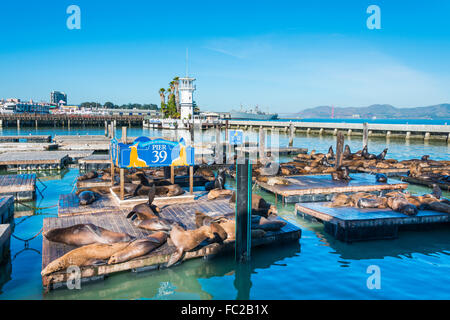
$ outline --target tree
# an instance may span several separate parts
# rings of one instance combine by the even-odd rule
[[[177,76],[173,79],[175,90],[175,99],[177,110],[177,112],[180,112],[180,106],[179,89],[179,77]]]
[[[105,102],[104,104],[104,108],[108,109],[112,109],[116,106],[111,102]]]

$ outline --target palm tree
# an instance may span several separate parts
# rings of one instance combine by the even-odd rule
[[[165,91],[167,91],[163,88],[160,88],[159,92],[161,100],[161,108],[163,108],[165,104]]]
[[[174,81],[170,81],[172,82],[169,82],[169,87],[170,85],[169,92],[170,90],[170,95],[174,95],[175,93],[175,85]]]
[[[177,110],[177,112],[180,112],[180,108],[179,91],[179,77],[177,76],[173,79],[175,90],[175,98]]]

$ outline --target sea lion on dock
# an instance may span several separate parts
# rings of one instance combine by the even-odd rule
[[[209,200],[218,199],[216,198],[231,196],[233,192],[233,190],[223,189],[213,189],[211,190],[210,190],[207,196],[208,200]]]
[[[217,223],[214,222],[207,226],[205,225],[193,230],[185,230],[180,226],[178,224],[174,224],[170,233],[170,237],[171,241],[176,248],[176,252],[170,257],[166,267],[170,267],[181,259],[184,253],[184,252],[193,250],[206,240],[212,240],[216,239],[216,234],[214,234],[214,229],[217,229]],[[222,230],[224,229],[220,227]]]
[[[152,231],[170,231],[172,228],[173,221],[160,217],[156,217],[152,218],[148,218],[143,220],[135,220],[134,225],[139,228],[142,229]]]
[[[100,198],[100,195],[98,193],[91,191],[83,191],[78,194],[79,202],[80,205],[88,205]]]
[[[328,150],[328,154],[327,152],[326,157],[328,159],[333,159],[335,156],[334,151],[332,146],[330,146]]]
[[[364,159],[368,160],[377,159],[377,156],[373,154],[371,154],[368,152],[368,148],[366,144],[362,150],[361,155]]]
[[[375,178],[376,182],[387,183],[388,179],[386,175],[385,174],[377,173],[375,176]]]
[[[360,198],[357,203],[356,207],[361,208],[377,208],[382,209],[387,208],[387,198],[381,197],[377,197],[372,199],[370,198]]]
[[[158,217],[160,210],[158,207],[152,204],[154,200],[155,196],[156,188],[153,184],[148,192],[148,199],[147,203],[137,204],[139,205],[134,206],[127,216],[127,218],[132,218],[133,221],[136,217],[140,220],[150,219],[153,218]]]
[[[207,182],[205,185],[205,190],[208,191],[212,190],[213,189],[225,189],[226,176],[225,174],[226,170],[225,168],[221,168],[220,170],[219,168],[216,178],[211,182]]]
[[[428,161],[430,156],[431,155],[424,155],[421,157],[421,161]]]
[[[166,242],[168,236],[166,232],[161,231],[152,234],[143,239],[139,239],[132,242],[125,248],[115,253],[109,258],[108,263],[109,264],[119,263],[127,261],[137,257],[143,256],[147,254],[155,249],[159,247]]]
[[[206,180],[213,181],[215,178],[214,172],[209,168],[205,167],[201,167],[196,170],[195,175],[199,175],[205,178]]]
[[[287,224],[286,222],[281,220],[276,217],[271,217],[267,218],[260,216],[252,215],[251,220],[251,228],[254,229],[261,229],[265,231],[277,231],[279,230]]]
[[[442,196],[442,191],[438,185],[437,184],[433,184],[432,187],[432,191],[431,195],[432,195],[438,199],[440,199]]]
[[[351,150],[348,144],[346,144],[344,148],[343,155],[342,153],[343,159],[347,159],[351,157],[352,155]]]
[[[278,185],[290,185],[290,183],[287,179],[279,177],[271,177],[269,178],[268,178],[266,183],[271,186]]]
[[[450,205],[444,202],[440,201],[434,201],[423,205],[422,209],[423,208],[425,210],[432,210],[446,213],[450,214]]]
[[[348,167],[344,166],[342,166],[338,168],[337,167],[336,171],[331,173],[332,180],[335,181],[347,181],[351,180],[351,177],[349,175],[349,171]]]
[[[384,160],[388,150],[388,148],[385,148],[380,154],[376,156],[376,159],[379,160]]]
[[[96,178],[98,177],[98,172],[94,170],[90,171],[85,174],[78,177],[78,181],[80,181]]]
[[[180,195],[185,193],[185,191],[177,184],[172,184],[174,185],[162,186],[156,186],[156,195],[160,196],[171,197]]]
[[[350,197],[347,195],[343,193],[339,193],[334,195],[331,202],[329,206],[332,207],[339,207],[352,205],[352,201]]]
[[[58,271],[67,269],[70,266],[79,266],[79,267],[98,264],[104,262],[110,258],[113,254],[122,250],[128,246],[130,242],[117,242],[119,243],[107,244],[102,244],[96,243],[80,247],[70,251],[59,258],[56,259],[51,262],[41,271],[41,275],[45,276]]]
[[[68,227],[60,228],[56,228],[43,233],[46,239],[53,242],[57,242],[75,246],[81,246],[96,243],[110,244],[113,243],[129,241],[135,239],[135,238],[125,233],[115,232],[106,229],[89,223],[90,224],[79,224]]]
[[[409,203],[407,199],[404,197],[399,196],[397,197],[388,198],[388,202],[387,203],[390,208],[394,211],[400,212],[407,215],[411,216],[415,216],[418,212],[418,208],[415,206]]]
[[[276,175],[278,174],[280,170],[280,166],[279,162],[271,161],[270,161],[266,163],[263,168],[260,169],[260,175],[265,176],[271,176]]]

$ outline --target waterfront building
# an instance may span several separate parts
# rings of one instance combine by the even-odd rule
[[[179,79],[180,86],[179,84],[180,100],[180,119],[191,119],[194,113],[193,106],[193,93],[196,89],[196,86],[192,83],[197,79],[187,76],[184,78]]]
[[[62,104],[67,104],[67,94],[63,92],[56,91],[52,91],[51,94],[50,98],[50,102],[51,104],[60,105],[62,101],[63,102],[65,102]]]
[[[36,103],[31,100],[28,102],[21,102],[21,101],[15,104],[15,108],[14,112],[17,113],[33,113],[46,114],[50,113],[50,105],[47,103]]]

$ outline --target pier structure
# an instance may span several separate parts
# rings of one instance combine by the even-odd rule
[[[385,138],[419,139],[426,141],[431,140],[437,140],[450,142],[450,125],[424,125],[402,124],[348,123],[305,122],[297,121],[262,121],[240,120],[226,120],[228,124],[229,128],[243,129],[254,128],[259,130],[263,129],[268,130],[277,130],[284,132],[304,133],[312,135],[331,135],[336,136],[338,132],[343,132],[347,137],[358,136],[363,137],[364,130],[367,130],[367,138]]]

